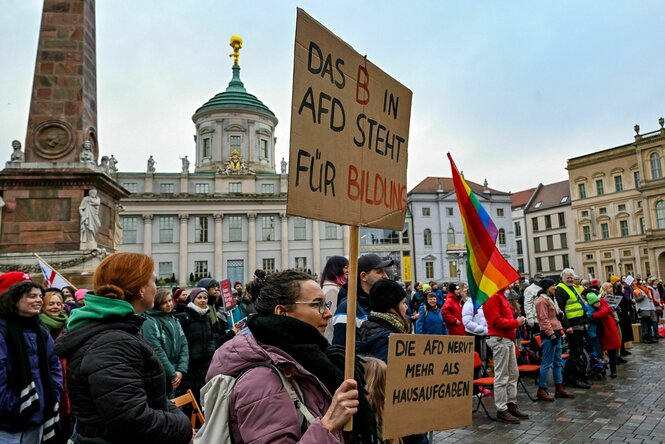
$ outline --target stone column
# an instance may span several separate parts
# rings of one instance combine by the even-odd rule
[[[143,234],[143,251],[145,255],[151,256],[152,252],[152,224],[154,216],[151,214],[143,214],[143,229],[144,227]]]
[[[187,194],[189,193],[188,186],[188,178],[189,174],[181,172],[180,177],[180,194]]]
[[[147,172],[145,178],[145,188],[144,190],[145,194],[152,194],[153,192],[153,185],[154,173],[150,172]]]
[[[256,217],[257,217],[256,213],[247,213],[248,221],[248,272],[248,276],[252,276],[256,268]]]
[[[312,220],[312,231],[313,263],[313,267],[312,272],[317,275],[322,272],[321,263],[321,259],[320,236],[320,224],[322,223],[317,220]]]
[[[288,251],[289,242],[288,235],[288,218],[285,213],[280,213],[281,223],[281,234],[280,238],[281,242],[281,259],[280,270],[284,270],[289,268],[289,264],[288,260],[289,256]]]
[[[179,286],[183,287],[187,285],[189,277],[187,272],[188,266],[188,224],[189,214],[179,214],[180,225],[179,248],[179,274],[178,278],[179,282]]]
[[[350,227],[346,225],[342,225],[343,231],[343,248],[344,256],[348,258],[349,257],[350,247]]]
[[[215,237],[214,242],[214,273],[213,277],[216,279],[220,279],[223,275],[223,237],[222,230],[223,214],[219,213],[214,214],[215,231],[214,234]]]

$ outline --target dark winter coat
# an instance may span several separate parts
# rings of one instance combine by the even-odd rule
[[[444,322],[442,314],[437,306],[433,308],[428,304],[424,304],[420,306],[419,313],[419,317],[416,322],[415,327],[416,334],[444,334]]]
[[[357,349],[357,353],[363,355],[371,356],[381,360],[387,362],[389,346],[389,335],[392,333],[401,333],[392,325],[388,322],[382,319],[373,317],[369,317],[363,324],[358,331],[356,342]]]
[[[183,331],[186,337],[189,348],[189,358],[190,362],[195,362],[206,361],[209,363],[215,350],[215,345],[212,324],[210,318],[207,314],[203,315],[188,306],[183,313],[176,315],[177,320],[180,322]]]
[[[141,328],[142,334],[144,338],[153,348],[165,370],[168,381],[173,380],[176,376],[176,372],[187,374],[189,358],[189,352],[187,340],[181,326],[172,313],[167,313],[160,310],[151,310],[144,315],[146,319]]]

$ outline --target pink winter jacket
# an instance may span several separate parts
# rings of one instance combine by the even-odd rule
[[[266,443],[329,443],[340,444],[344,442],[341,431],[332,434],[321,425],[320,418],[324,416],[331,402],[331,395],[321,382],[287,354],[278,348],[258,343],[252,334],[243,335],[239,334],[215,351],[206,378],[206,382],[218,374],[235,376],[245,369],[256,363],[271,363],[281,369],[285,376],[294,378],[303,392],[304,402],[311,414],[317,419],[302,433],[294,404],[279,378],[270,368],[262,367],[254,368],[243,375],[236,383],[230,401],[230,427],[234,444],[249,443],[253,444]]]

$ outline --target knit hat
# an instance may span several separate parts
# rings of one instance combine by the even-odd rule
[[[590,285],[593,287],[598,287],[600,284],[600,282],[598,278],[595,278],[591,279]]]
[[[549,288],[556,285],[556,283],[554,280],[547,278],[540,280],[539,286],[540,286],[542,290],[546,292]]]
[[[199,280],[196,286],[207,290],[208,289],[214,287],[219,287],[219,284],[215,279],[211,278],[204,278],[200,280]]]
[[[206,288],[198,287],[190,291],[187,301],[189,302],[193,302],[195,300],[196,296],[202,292],[206,293],[208,296],[208,292]]]
[[[173,293],[173,299],[176,300],[177,300],[184,290],[183,288],[177,288]]]
[[[448,286],[448,292],[450,293],[454,293],[455,291],[455,290],[459,289],[459,285],[454,283],[450,283]]]
[[[396,307],[400,303],[406,298],[406,294],[404,290],[397,282],[386,279],[381,279],[372,286],[369,293],[369,304],[371,311],[380,312],[386,312],[392,308]]]
[[[16,271],[8,272],[0,275],[0,293],[3,293],[9,289],[13,285],[25,281],[32,281],[30,275],[24,272]]]
[[[84,298],[85,295],[88,291],[88,289],[82,288],[83,289],[78,289],[75,293],[75,297],[76,301],[80,301],[85,299]]]
[[[621,279],[619,277],[615,275],[611,275],[610,278],[610,283],[614,284],[615,283]]]
[[[423,284],[422,287],[423,292],[426,293],[430,292],[431,290],[431,286],[428,284]]]
[[[587,300],[589,305],[593,305],[599,302],[600,301],[600,297],[596,294],[592,292],[591,292],[587,294]]]

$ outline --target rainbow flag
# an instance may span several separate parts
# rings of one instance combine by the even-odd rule
[[[452,171],[453,181],[463,224],[467,251],[467,275],[470,293],[476,306],[480,306],[497,292],[503,290],[520,277],[519,273],[509,264],[498,249],[495,242],[498,234],[498,230],[487,212],[482,206],[464,179],[459,173],[450,153],[448,153]]]

